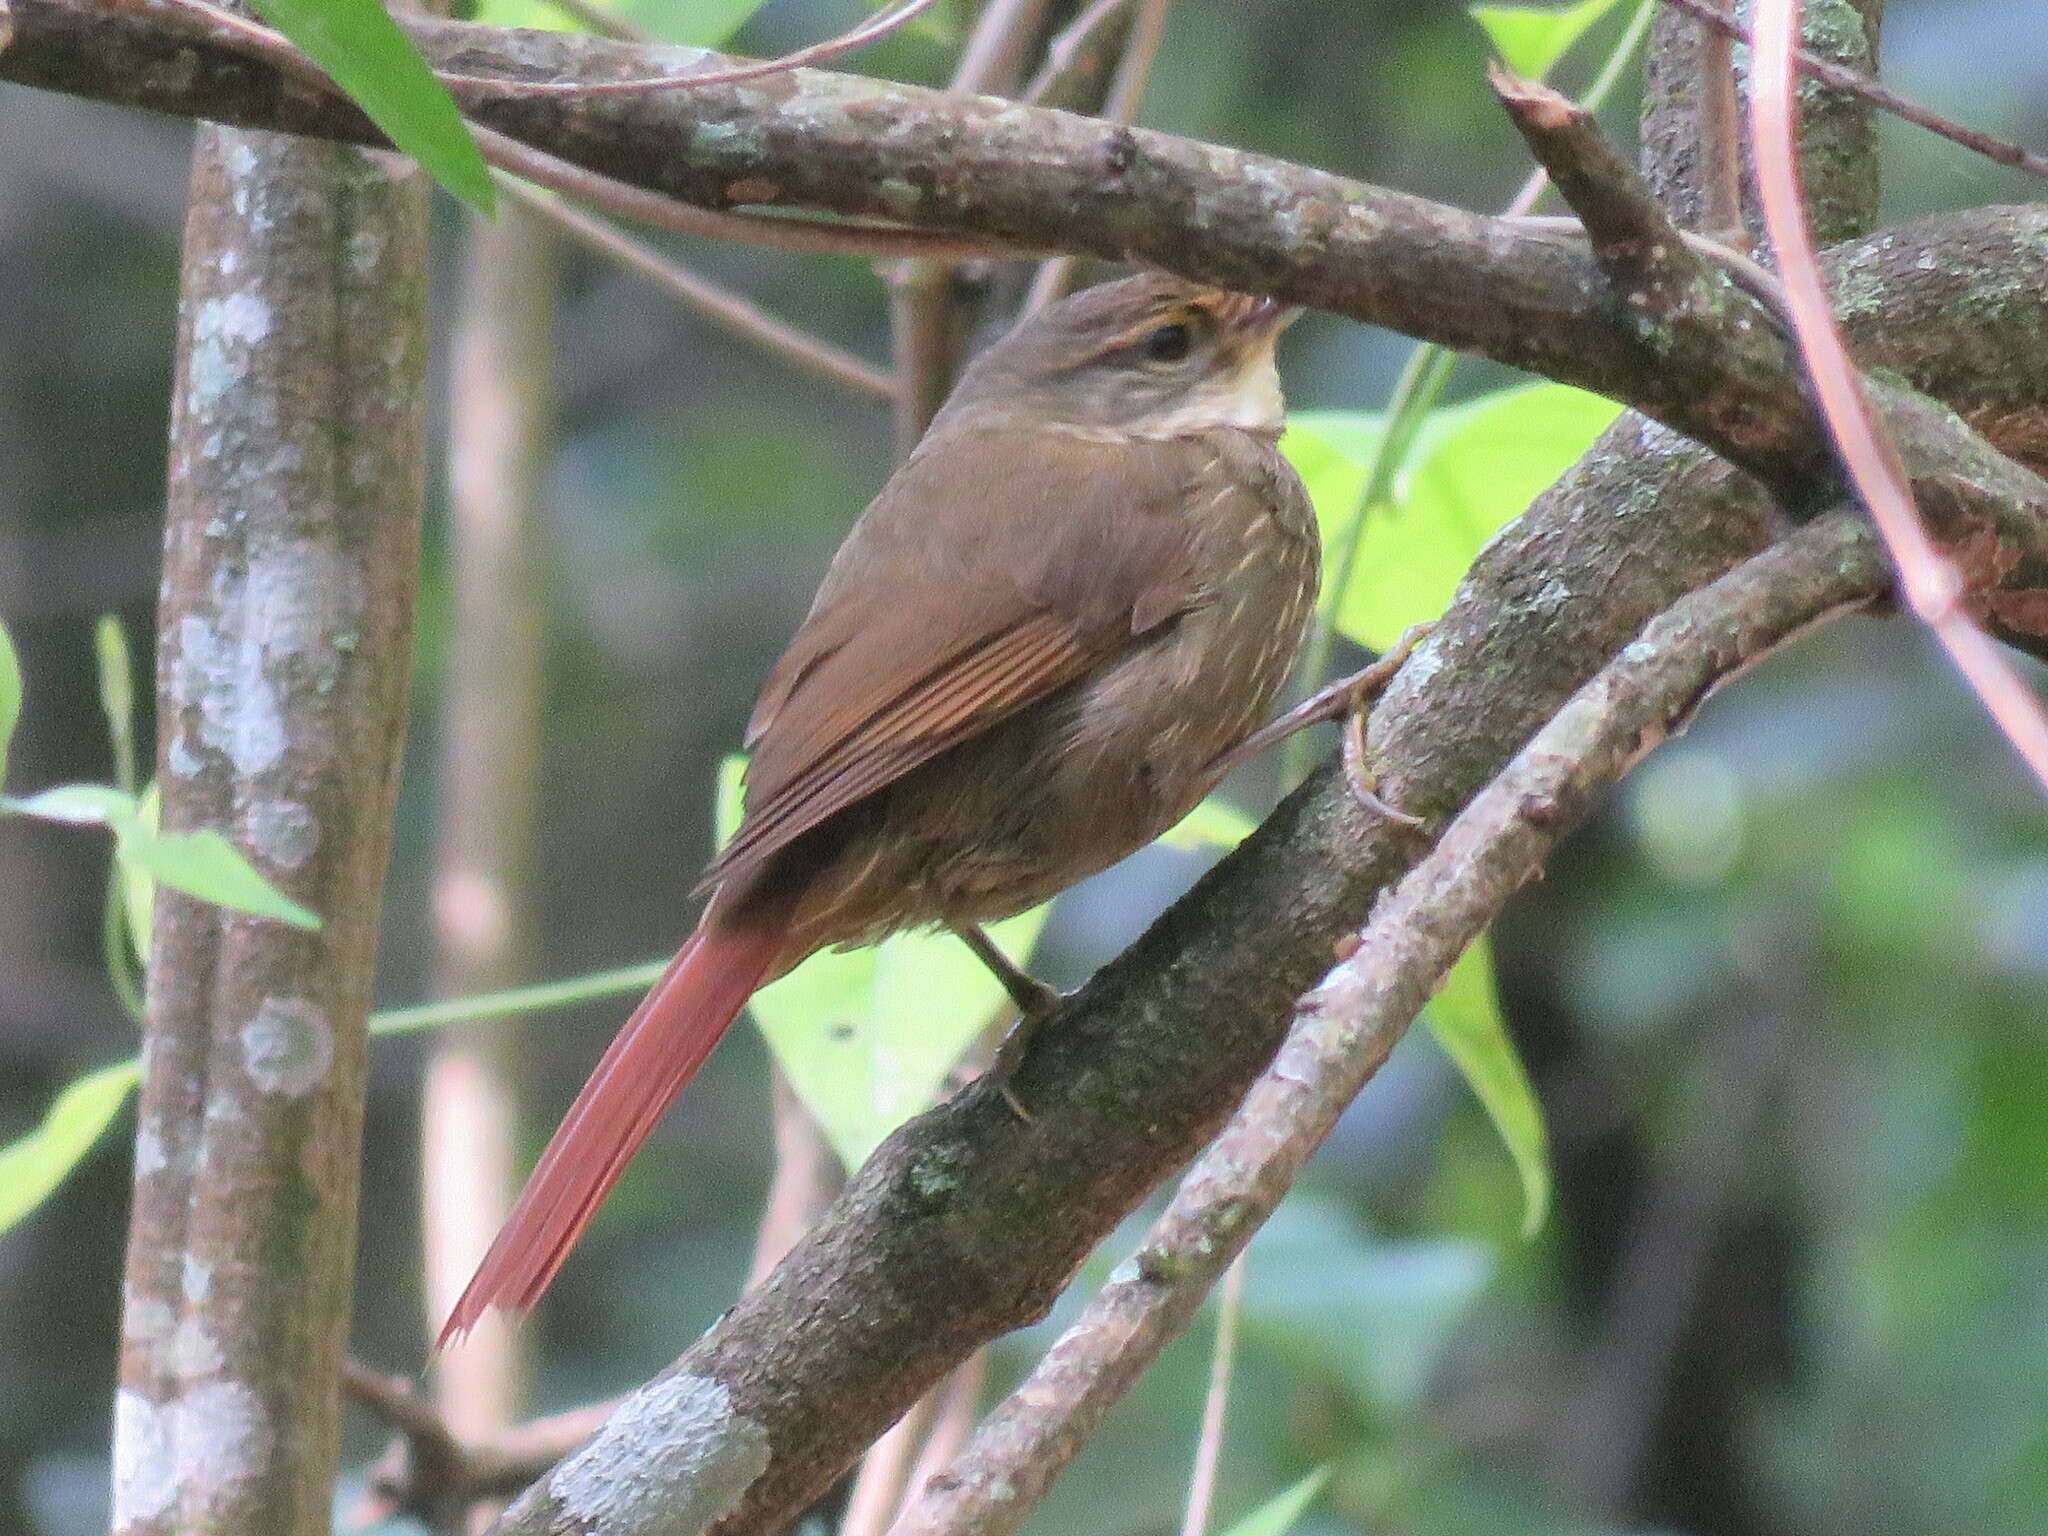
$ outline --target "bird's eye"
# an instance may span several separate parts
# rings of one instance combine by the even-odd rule
[[[1144,354],[1148,360],[1160,363],[1175,363],[1183,360],[1189,355],[1192,345],[1192,334],[1187,324],[1173,323],[1155,328],[1146,335],[1141,343]]]

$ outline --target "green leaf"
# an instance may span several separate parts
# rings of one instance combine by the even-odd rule
[[[751,1011],[792,1086],[819,1120],[848,1169],[857,1168],[891,1131],[930,1105],[961,1055],[1008,1001],[1000,983],[957,939],[948,934],[905,933],[863,950],[819,953],[753,997]],[[1020,966],[1026,962],[1049,910],[1043,906],[989,928],[990,937]]]
[[[20,714],[23,695],[23,686],[18,657],[4,624],[0,624],[0,783],[4,783],[9,746]]]
[[[1510,389],[1436,412],[1420,433],[1411,463],[1390,504],[1367,508],[1362,558],[1336,616],[1340,630],[1359,643],[1383,652],[1410,626],[1439,616],[1481,547],[1578,458],[1620,411],[1614,403],[1561,385],[1535,384]],[[1311,492],[1328,546],[1337,546],[1361,494],[1380,422],[1367,413],[1299,412],[1291,417],[1281,445]]]
[[[139,1061],[133,1059],[96,1070],[74,1081],[58,1094],[39,1126],[0,1151],[0,1234],[4,1234],[42,1204],[103,1136],[139,1079]]]
[[[142,870],[157,881],[214,904],[310,930],[319,930],[322,922],[317,915],[284,896],[250,864],[218,830],[207,829],[191,833],[163,833],[144,827],[132,815],[120,833],[115,857]]]
[[[495,211],[495,192],[487,167],[454,102],[425,61],[378,0],[250,0],[257,13],[315,60],[391,140],[451,193],[489,217]]]
[[[1229,1528],[1222,1536],[1286,1536],[1328,1480],[1331,1470],[1327,1465],[1310,1473]]]
[[[114,755],[116,786],[126,793],[134,793],[136,774],[135,763],[133,662],[124,629],[116,615],[104,614],[97,621],[95,636],[100,701]]]
[[[1235,847],[1256,829],[1257,823],[1251,816],[1215,795],[1211,795],[1161,837],[1168,846],[1186,849],[1220,848],[1226,851]]]
[[[1485,30],[1500,59],[1525,80],[1543,80],[1561,57],[1620,0],[1582,0],[1578,3],[1558,8],[1506,5],[1472,5],[1468,13]]]
[[[1489,942],[1483,935],[1463,953],[1424,1012],[1430,1031],[1476,1095],[1513,1160],[1522,1184],[1524,1204],[1523,1235],[1532,1238],[1546,1220],[1552,1189],[1546,1130],[1541,1107],[1506,1026],[1495,987]]]
[[[664,43],[709,47],[722,46],[764,4],[766,0],[610,0],[607,8],[628,23]],[[482,0],[473,19],[483,24],[547,30],[584,30],[583,24],[564,9],[545,0]]]
[[[23,799],[8,798],[0,802],[0,807],[17,814],[74,825],[101,825],[118,830],[134,816],[135,804],[133,797],[107,785],[81,783],[56,786]]]

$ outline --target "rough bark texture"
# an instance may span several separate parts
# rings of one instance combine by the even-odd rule
[[[1816,506],[1832,500],[1828,458],[1807,414],[1788,345],[1757,301],[1731,288],[1714,295],[1725,339],[1711,377],[1674,365],[1659,330],[1639,327],[1611,294],[1583,242],[1243,151],[1015,104],[814,70],[655,95],[520,98],[488,88],[456,88],[477,120],[587,168],[709,208],[764,204],[884,218],[1162,266],[1196,278],[1277,295],[1486,356],[1622,399],[1774,481],[1810,481]],[[14,40],[0,55],[0,78],[219,120],[373,143],[376,135],[353,105],[249,60],[157,0],[8,0]],[[700,50],[640,48],[584,37],[421,20],[405,24],[433,60],[466,72],[542,80],[639,78],[717,58]]]
[[[187,234],[160,637],[158,774],[166,829],[222,828],[271,880],[327,920],[317,935],[160,891],[155,916],[115,1443],[114,1527],[120,1532],[325,1536],[338,1448],[338,1379],[349,1316],[369,984],[404,717],[422,475],[426,188],[419,172],[389,156],[255,133],[209,129],[198,140]]]

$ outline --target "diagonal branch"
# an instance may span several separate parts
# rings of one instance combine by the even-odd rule
[[[1490,923],[1508,897],[1540,871],[1551,849],[1642,754],[1684,723],[1709,693],[1815,622],[1861,606],[1883,592],[1887,576],[1875,542],[1851,516],[1825,518],[1674,604],[1581,689],[1452,823],[1430,853],[1378,902],[1352,953],[1303,999],[1278,1054],[1137,1249],[905,1518],[890,1536],[1009,1536],[1110,1409],[1197,1312],[1215,1282],[1276,1207],[1305,1163],[1394,1047],[1461,953]]]

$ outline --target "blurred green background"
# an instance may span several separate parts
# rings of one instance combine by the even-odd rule
[[[1560,1186],[1549,1227],[1524,1244],[1514,1171],[1444,1059],[1420,1033],[1396,1054],[1255,1248],[1218,1513],[1226,1523],[1316,1466],[1334,1471],[1303,1532],[1524,1533],[2039,1533],[2048,1525],[2048,819],[2031,787],[1930,648],[1899,622],[1840,624],[1714,701],[1514,905],[1495,936],[1506,1009],[1548,1113]],[[688,930],[715,772],[839,536],[890,466],[887,414],[729,339],[608,264],[566,253],[558,367],[563,419],[549,515],[540,975],[560,976],[661,955]],[[117,611],[145,652],[154,596],[187,125],[0,86],[0,611],[20,647],[30,690],[9,788],[108,776],[92,670],[92,617]],[[1141,122],[1309,161],[1478,209],[1505,201],[1527,166],[1481,81],[1484,41],[1457,5],[1376,0],[1178,0]],[[769,1161],[765,1051],[741,1030],[656,1135],[533,1324],[540,1407],[579,1403],[646,1377],[728,1304],[744,1270]],[[127,1170],[119,1135],[0,1248],[0,1535],[67,1536],[102,1528]],[[29,1128],[62,1083],[134,1048],[98,959],[104,845],[92,834],[10,820],[0,827],[0,1141]],[[1892,83],[1991,132],[2048,143],[2048,53],[2035,0],[1902,0],[1885,23]],[[1176,1529],[1208,1360],[1205,1326],[1174,1348],[1032,1521],[1032,1532],[1151,1536]],[[386,1369],[419,1364],[415,1127],[420,1039],[374,1053],[356,1352]],[[415,720],[386,912],[380,1000],[426,996],[437,704],[447,632],[446,553],[436,535],[426,566]],[[882,284],[864,265],[701,247],[690,262],[871,358],[887,354]],[[1121,945],[1202,866],[1200,854],[1158,848],[1063,899],[1040,952],[1047,979],[1070,986]],[[1314,315],[1290,332],[1281,360],[1297,406],[1377,408],[1408,350],[1403,340]],[[2040,195],[2021,179],[1918,134],[1886,127],[1887,216]],[[622,1012],[606,1004],[515,1025],[528,1055],[534,1149]],[[771,0],[735,39],[743,52],[776,53],[848,25],[852,3]],[[901,78],[943,79],[959,19],[946,14],[858,61]],[[437,320],[445,331],[463,219],[442,201]],[[1045,1327],[1002,1345],[996,1375],[1009,1380],[1050,1336]],[[1452,395],[1499,387],[1504,370],[1468,365]],[[381,1438],[357,1419],[348,1452],[360,1464]]]

